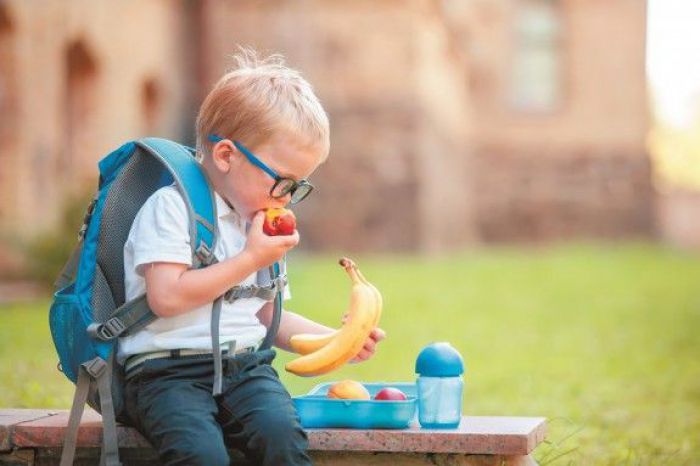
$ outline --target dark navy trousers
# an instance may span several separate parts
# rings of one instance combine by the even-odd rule
[[[128,381],[126,387],[126,410],[130,423],[147,438],[158,452],[161,462],[166,465],[196,465],[209,466],[230,465],[228,448],[241,450],[251,463],[263,465],[310,465],[311,461],[307,453],[308,442],[289,394],[282,384],[275,369],[270,365],[276,354],[272,349],[242,355],[224,361],[223,394],[216,397],[212,396],[213,364],[211,356],[185,356],[175,359],[155,359],[145,361],[140,372]]]

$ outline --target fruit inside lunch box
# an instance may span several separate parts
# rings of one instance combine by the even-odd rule
[[[415,418],[416,410],[416,385],[410,382],[390,382],[362,383],[345,380],[347,381],[323,383],[315,387],[306,395],[294,397],[293,400],[304,428],[338,427],[367,429],[372,428],[400,429],[408,427]]]

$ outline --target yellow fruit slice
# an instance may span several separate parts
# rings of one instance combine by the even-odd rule
[[[327,334],[298,334],[291,337],[289,342],[293,351],[302,355],[305,355],[316,351],[324,346],[337,336],[339,329]]]

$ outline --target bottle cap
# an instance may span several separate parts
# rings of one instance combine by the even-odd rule
[[[436,342],[424,347],[417,357],[415,370],[419,375],[431,377],[445,377],[458,376],[464,373],[464,365],[462,357],[456,349],[446,342]]]

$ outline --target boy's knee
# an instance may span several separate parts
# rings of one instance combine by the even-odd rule
[[[308,442],[306,434],[297,421],[293,419],[281,419],[277,416],[271,415],[259,420],[254,442],[266,460],[265,464],[274,464],[275,461],[281,461],[285,464],[307,464],[308,457],[307,456]]]
[[[171,465],[186,465],[209,466],[228,466],[231,462],[227,451],[222,442],[182,442],[172,446],[160,454],[164,464]]]
[[[267,438],[269,443],[273,445],[284,445],[288,443],[292,443],[296,444],[301,443],[306,447],[307,439],[306,434],[298,423],[289,421],[282,422],[278,419],[277,421],[270,424],[264,434]]]

